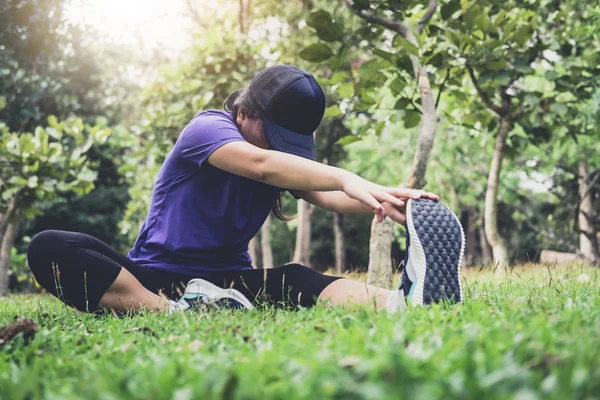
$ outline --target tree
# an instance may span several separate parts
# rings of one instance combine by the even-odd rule
[[[50,126],[46,128],[37,127],[34,133],[11,133],[6,125],[0,122],[0,163],[2,167],[0,174],[0,241],[1,245],[0,260],[0,296],[6,295],[8,288],[8,271],[10,256],[21,218],[31,218],[39,213],[39,203],[72,191],[83,195],[93,189],[96,177],[95,166],[88,161],[87,154],[94,143],[103,143],[112,131],[99,125],[92,126],[84,125],[81,119],[73,119],[60,122],[52,115],[48,120]]]
[[[0,5],[0,41],[2,45],[0,61],[0,93],[6,97],[6,107],[0,111],[0,118],[13,132],[30,132],[40,125],[45,124],[48,116],[53,115],[60,119],[66,118],[75,111],[82,118],[92,118],[103,112],[106,108],[103,98],[105,89],[102,85],[102,69],[98,59],[91,46],[86,41],[83,30],[79,27],[69,23],[64,16],[66,0],[5,0]]]
[[[68,0],[7,0],[0,3],[0,96],[4,96],[6,107],[0,111],[0,118],[12,132],[33,132],[37,126],[44,126],[51,114],[61,121],[77,115],[84,124],[94,124],[99,115],[109,121],[103,123],[114,127],[125,116],[131,117],[137,85],[126,80],[123,66],[134,64],[136,52],[111,42],[90,28],[78,25],[67,18]],[[98,177],[93,191],[83,197],[74,192],[46,201],[38,202],[37,207],[41,214],[34,219],[23,221],[15,245],[23,252],[23,237],[50,228],[83,231],[98,237],[116,247],[122,246],[118,232],[118,223],[127,200],[127,187],[116,170],[125,150],[119,146],[107,143],[102,146],[91,148],[86,156],[99,164]],[[127,54],[126,62],[122,54]]]
[[[268,269],[274,267],[272,250],[271,243],[271,215],[268,215],[261,229],[261,243],[262,265],[263,269]]]
[[[346,97],[352,97],[355,91],[359,99],[354,105],[353,110],[359,112],[367,110],[377,102],[373,99],[382,85],[390,87],[397,95],[398,99],[395,108],[404,109],[405,127],[410,128],[420,124],[418,140],[411,175],[403,186],[414,188],[420,188],[424,186],[428,158],[432,148],[436,130],[437,119],[435,109],[435,102],[425,65],[419,53],[425,44],[422,34],[437,9],[437,1],[430,0],[425,12],[421,14],[415,28],[411,27],[409,22],[398,22],[405,19],[409,21],[417,15],[414,11],[419,2],[411,1],[402,4],[400,9],[397,3],[389,1],[349,1],[345,4],[368,25],[357,29],[352,35],[360,40],[368,40],[372,51],[379,59],[365,61],[357,70],[360,80],[355,86],[339,85],[338,90],[346,93]],[[380,224],[372,220],[368,283],[385,287],[391,287],[391,265],[392,221],[385,221]],[[330,15],[313,13],[313,24],[320,39],[326,42],[332,42],[344,38],[343,25],[338,21],[333,21]],[[301,54],[304,58],[314,61],[322,61],[332,58],[333,53],[326,44],[320,43],[307,47]],[[416,84],[421,105],[420,110],[414,102],[415,92],[408,96],[408,91],[403,91],[412,78]],[[392,50],[383,39],[379,43],[386,49],[378,48],[375,44],[377,38],[384,36],[384,29],[394,34]],[[344,41],[341,45],[336,57],[346,58],[348,50],[348,42]],[[378,133],[386,126],[386,122],[380,121],[375,128]],[[396,53],[389,51],[401,49]]]
[[[446,37],[447,66],[467,74],[479,98],[480,106],[491,114],[492,118],[486,118],[477,111],[466,111],[479,115],[480,119],[495,136],[495,146],[489,169],[485,200],[485,233],[493,251],[495,262],[500,268],[508,264],[508,252],[506,243],[498,228],[498,195],[502,162],[510,145],[512,154],[526,141],[539,142],[548,141],[557,122],[566,118],[575,99],[583,100],[589,97],[595,85],[594,65],[585,60],[593,56],[593,35],[586,36],[578,32],[582,24],[590,24],[594,17],[585,5],[551,1],[517,2],[462,2],[458,0],[450,0],[442,10],[443,26]],[[574,45],[564,45],[565,36],[580,40]],[[521,138],[515,137],[515,125],[520,125]],[[572,92],[572,98],[568,98],[567,92]]]

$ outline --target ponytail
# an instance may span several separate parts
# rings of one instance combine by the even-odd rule
[[[242,89],[238,89],[231,93],[224,102],[223,105],[224,110],[230,112],[236,116],[237,114],[237,107],[235,106],[235,102],[238,98],[240,94],[242,91]],[[235,109],[235,114],[234,111],[234,107]]]
[[[263,115],[262,111],[258,104],[252,97],[247,87],[243,89],[239,89],[231,93],[227,98],[223,104],[224,110],[231,113],[235,120],[237,117],[239,110],[243,110],[245,116],[252,120],[262,119]]]

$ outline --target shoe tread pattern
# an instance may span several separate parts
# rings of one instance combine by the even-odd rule
[[[460,278],[460,264],[462,260],[463,233],[460,223],[452,212],[442,203],[427,199],[413,200],[412,209],[412,216],[417,234],[424,250],[427,268],[425,276],[423,300],[425,304],[438,303],[443,300],[448,300],[452,302],[461,302],[462,298]]]

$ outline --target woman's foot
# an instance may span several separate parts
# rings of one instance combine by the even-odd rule
[[[171,312],[189,309],[195,309],[213,305],[219,308],[225,308],[238,309],[243,308],[248,309],[252,309],[253,307],[250,301],[238,291],[232,288],[227,289],[223,289],[203,279],[192,279],[188,284],[184,293],[181,297],[178,302],[171,301]]]
[[[400,289],[406,291],[410,285],[409,293],[405,295],[413,305],[431,304],[446,301],[457,303],[463,301],[460,273],[465,244],[464,232],[460,223],[454,213],[441,203],[422,198],[409,200],[407,204],[407,257],[405,261],[402,283]]]

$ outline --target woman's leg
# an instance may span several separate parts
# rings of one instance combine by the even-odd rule
[[[356,281],[325,275],[317,272],[310,268],[297,264],[288,264],[281,267],[264,270],[260,269],[228,272],[209,280],[213,283],[224,288],[231,287],[239,291],[250,300],[256,302],[264,301],[277,305],[311,307],[319,301],[323,301],[340,306],[350,306],[360,304],[372,304],[376,310],[385,308],[391,291]]]
[[[152,310],[168,310],[169,301],[145,288],[133,274],[143,277],[144,269],[129,260],[99,240],[87,234],[53,230],[47,230],[36,235],[28,246],[28,263],[38,283],[48,291],[68,305],[73,306],[82,311],[94,311],[105,307],[120,312],[145,308]]]
[[[389,298],[393,291],[381,288],[361,282],[347,279],[341,279],[333,282],[324,289],[319,296],[319,300],[331,302],[331,304],[345,306],[363,305],[365,304],[372,305],[376,311],[385,310],[388,306]]]

